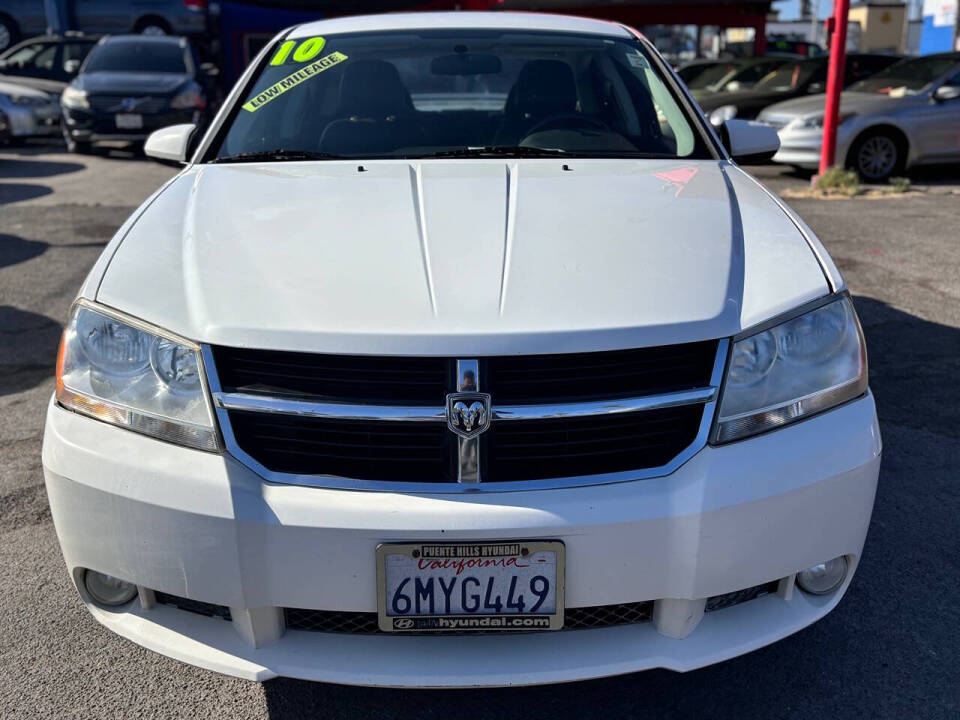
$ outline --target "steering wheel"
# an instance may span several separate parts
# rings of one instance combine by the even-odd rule
[[[545,118],[537,123],[525,133],[524,139],[536,133],[555,128],[555,126],[560,126],[564,129],[574,129],[578,127],[596,129],[609,132],[610,130],[609,126],[601,120],[584,115],[582,113],[570,112],[565,112]]]

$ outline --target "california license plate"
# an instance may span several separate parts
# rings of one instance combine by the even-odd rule
[[[125,114],[116,114],[115,119],[116,127],[119,129],[141,129],[143,126],[143,118],[141,114],[136,114],[129,113]]]
[[[385,632],[445,632],[558,630],[564,623],[564,544],[559,541],[507,541],[503,542],[382,544],[377,547],[378,604],[379,629]]]

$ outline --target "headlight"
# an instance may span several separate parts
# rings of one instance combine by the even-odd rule
[[[824,120],[824,115],[818,115],[802,119],[798,119],[793,123],[795,127],[803,129],[822,129]],[[838,125],[842,124],[847,120],[855,117],[856,113],[846,113],[838,115]]]
[[[61,96],[61,104],[66,107],[78,109],[89,109],[89,104],[86,91],[67,86],[64,90]]]
[[[173,97],[170,104],[172,109],[202,109],[206,104],[203,95],[196,89],[189,89],[179,93]]]
[[[128,429],[178,444],[209,451],[219,450],[219,442],[203,374],[199,348],[188,341],[106,309],[81,301],[75,308],[62,339],[57,362],[57,399],[64,407]]]
[[[737,115],[737,107],[734,105],[724,105],[717,108],[711,112],[709,118],[711,123],[715,126],[721,125],[728,120],[734,119]]]
[[[735,342],[728,362],[723,391],[713,435],[713,442],[720,443],[736,440],[788,424],[862,395],[867,389],[867,358],[862,332],[849,297],[842,297],[816,309]]]

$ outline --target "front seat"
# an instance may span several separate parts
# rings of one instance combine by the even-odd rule
[[[559,114],[576,112],[578,100],[575,79],[571,68],[565,61],[541,59],[528,61],[521,70],[505,104],[505,118],[497,132],[495,142],[499,145],[517,145],[537,123]]]
[[[423,145],[426,138],[415,117],[415,111],[408,91],[404,85],[395,66],[389,62],[381,60],[359,60],[345,65],[340,84],[336,118],[329,123],[321,135],[319,143],[320,151],[335,154],[371,154],[391,152],[403,147]]]

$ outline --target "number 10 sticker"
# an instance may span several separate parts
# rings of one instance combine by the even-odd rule
[[[282,65],[289,59],[292,52],[292,60],[301,63],[307,62],[318,56],[325,46],[325,38],[317,36],[306,39],[301,42],[290,40],[283,42],[271,60],[269,65]]]

